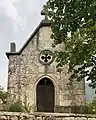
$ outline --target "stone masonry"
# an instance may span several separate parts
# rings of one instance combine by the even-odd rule
[[[9,60],[8,73],[8,91],[10,94],[9,101],[14,102],[19,99],[20,100],[24,101],[25,96],[27,96],[28,103],[35,108],[31,111],[37,111],[36,96],[36,88],[39,81],[45,77],[50,79],[53,82],[55,91],[55,103],[54,110],[58,109],[57,111],[59,112],[59,108],[63,107],[64,106],[84,106],[85,102],[85,84],[83,79],[81,82],[78,82],[74,81],[71,87],[69,84],[69,80],[67,79],[71,76],[67,73],[67,66],[65,66],[63,71],[61,73],[57,72],[56,66],[57,64],[55,61],[55,59],[51,64],[47,65],[44,65],[40,63],[39,56],[41,52],[45,50],[49,50],[53,52],[57,50],[59,51],[64,49],[64,45],[58,45],[54,48],[53,46],[52,48],[53,40],[50,38],[52,30],[51,32],[50,22],[46,21],[43,20],[30,37],[26,42],[19,52],[13,52],[11,51],[6,53],[7,56]]]
[[[43,114],[39,113],[30,113],[32,114],[24,113],[12,113],[4,112],[0,112],[0,120],[96,120],[96,115],[92,115],[80,114],[71,114],[57,113],[41,113]]]

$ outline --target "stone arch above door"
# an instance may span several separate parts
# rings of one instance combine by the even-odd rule
[[[34,105],[36,106],[36,110],[37,112],[36,99],[36,88],[38,84],[40,81],[41,80],[44,78],[47,78],[51,80],[54,86],[54,92],[55,90],[54,94],[55,98],[54,99],[54,106],[59,105],[60,105],[59,94],[59,86],[58,86],[56,78],[52,78],[51,76],[47,75],[46,76],[44,75],[40,77],[38,78],[40,79],[36,78],[38,79],[34,81],[34,90],[35,94],[34,99]]]

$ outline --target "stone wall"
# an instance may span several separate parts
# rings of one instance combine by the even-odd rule
[[[96,115],[92,115],[78,114],[72,114],[58,113],[35,113],[31,114],[23,113],[13,113],[9,112],[11,113],[7,112],[0,112],[0,120],[96,120]]]

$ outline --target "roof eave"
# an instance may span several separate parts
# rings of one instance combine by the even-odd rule
[[[9,60],[9,56],[14,55],[19,55],[19,52],[6,52],[6,55]]]

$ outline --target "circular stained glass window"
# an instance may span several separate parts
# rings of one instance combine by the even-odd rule
[[[48,50],[45,50],[40,53],[40,58],[39,58],[41,63],[44,64],[51,64],[53,61],[53,53],[52,52]]]

